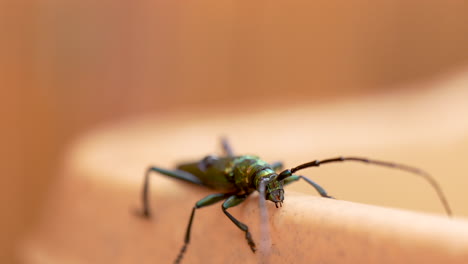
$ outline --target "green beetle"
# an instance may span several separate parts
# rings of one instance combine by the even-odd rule
[[[245,237],[250,248],[255,253],[256,246],[249,231],[248,226],[238,220],[229,213],[226,209],[239,205],[254,191],[258,191],[261,197],[275,203],[277,208],[281,206],[284,199],[284,186],[300,179],[304,180],[314,188],[322,197],[333,198],[319,185],[310,179],[294,173],[300,170],[311,167],[317,167],[323,164],[347,161],[355,161],[398,169],[418,175],[427,180],[436,191],[442,203],[447,214],[451,216],[451,210],[443,192],[435,180],[427,173],[416,168],[400,164],[357,157],[340,157],[308,162],[293,168],[281,171],[283,166],[281,162],[269,163],[262,160],[258,156],[249,155],[235,156],[227,141],[223,138],[222,143],[224,157],[209,155],[200,161],[180,164],[173,170],[168,170],[153,166],[149,167],[145,175],[142,193],[143,213],[144,217],[150,218],[149,203],[149,177],[151,172],[157,172],[164,175],[213,189],[216,193],[207,196],[195,203],[191,213],[185,236],[184,243],[174,263],[179,263],[182,259],[190,240],[191,227],[196,209],[211,205],[224,200],[222,210],[235,225],[245,233]]]

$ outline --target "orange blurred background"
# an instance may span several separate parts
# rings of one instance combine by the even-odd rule
[[[0,252],[1,263],[13,263],[15,244],[34,222],[59,167],[68,142],[103,122],[112,122],[139,114],[166,115],[175,112],[190,112],[193,108],[217,111],[245,111],[271,104],[294,103],[324,104],[339,97],[378,93],[416,81],[431,79],[466,67],[468,60],[468,3],[461,1],[347,1],[197,1],[81,1],[75,0],[11,1],[5,0],[0,3],[0,51],[1,123]]]

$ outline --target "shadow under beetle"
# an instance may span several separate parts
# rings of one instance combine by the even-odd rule
[[[191,213],[185,236],[184,243],[174,263],[180,263],[190,241],[191,228],[196,209],[214,204],[223,200],[222,209],[225,215],[240,229],[245,233],[245,237],[250,248],[255,253],[256,246],[249,231],[248,226],[238,220],[226,210],[245,201],[248,196],[255,191],[259,192],[261,197],[275,203],[277,208],[282,205],[284,198],[283,186],[302,179],[312,186],[322,197],[331,198],[322,187],[310,179],[294,173],[300,170],[311,167],[317,167],[323,164],[347,161],[355,161],[402,170],[418,175],[427,180],[435,190],[447,214],[451,216],[451,210],[444,194],[438,184],[428,173],[413,167],[401,164],[358,157],[340,157],[321,160],[315,160],[277,173],[283,167],[281,162],[267,163],[256,156],[250,155],[235,156],[227,141],[223,138],[222,145],[224,156],[220,157],[210,155],[197,162],[179,164],[175,170],[168,170],[153,166],[149,167],[145,175],[142,193],[143,216],[149,218],[150,214],[149,207],[149,177],[151,172],[157,172],[167,176],[210,188],[218,192],[207,196],[195,203]]]

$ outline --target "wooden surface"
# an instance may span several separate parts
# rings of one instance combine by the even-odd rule
[[[432,173],[446,193],[456,216],[466,216],[466,166],[464,161],[468,146],[466,114],[467,89],[458,85],[444,85],[445,89],[433,89],[424,94],[397,94],[364,98],[357,101],[345,101],[320,107],[301,105],[290,108],[227,116],[221,113],[191,113],[201,118],[189,120],[183,114],[157,120],[149,117],[106,125],[77,140],[66,157],[61,179],[51,190],[50,201],[43,211],[42,221],[24,243],[21,255],[25,263],[171,263],[179,251],[191,208],[196,201],[209,194],[209,190],[157,176],[152,178],[151,206],[155,217],[149,221],[137,217],[135,213],[140,207],[140,192],[143,173],[149,164],[170,168],[178,161],[200,158],[219,149],[218,136],[228,135],[236,152],[260,154],[266,161],[283,159],[287,168],[306,161],[340,155],[353,154],[416,165]],[[318,182],[339,199],[365,202],[436,213],[432,215],[373,206],[338,200],[329,200],[307,195],[294,193],[291,189],[312,193],[306,185],[300,183],[287,189],[284,207],[279,210],[268,204],[272,242],[270,263],[466,263],[468,259],[468,221],[461,219],[447,219],[433,190],[417,177],[390,170],[360,165],[342,164],[303,172]],[[183,263],[256,263],[262,254],[251,254],[242,233],[222,214],[219,204],[197,211],[191,242]],[[256,195],[230,212],[251,227],[254,238],[259,244],[258,209]]]
[[[198,146],[200,152],[190,152],[185,148],[187,158],[196,157],[212,150],[220,133],[229,134],[237,151],[258,153],[267,158],[285,160],[291,165],[313,158],[339,154],[371,154],[394,160],[403,160],[428,169],[439,177],[450,176],[443,184],[452,201],[465,210],[464,185],[455,179],[466,170],[455,157],[467,155],[459,136],[449,143],[446,139],[451,138],[439,116],[434,121],[444,130],[438,139],[415,140],[377,135],[381,130],[359,131],[353,123],[368,128],[366,124],[344,114],[331,116],[343,124],[324,122],[328,112],[293,110],[291,114],[305,114],[302,119],[285,119],[292,106],[328,104],[344,98],[406,90],[408,83],[427,82],[410,88],[425,92],[432,86],[431,80],[463,71],[468,60],[468,30],[467,1],[420,1],[409,3],[405,0],[378,1],[222,1],[208,0],[184,2],[165,1],[111,1],[53,0],[37,1],[33,0],[0,2],[0,27],[2,31],[0,46],[0,178],[0,263],[15,263],[18,243],[36,221],[51,185],[59,177],[65,150],[71,141],[104,122],[119,122],[132,116],[151,113],[153,123],[165,118],[174,120],[173,111],[196,122],[211,119],[194,112],[193,108],[204,108],[207,114],[244,112],[245,116],[236,118],[232,125],[219,129],[209,121],[205,122],[206,146]],[[337,196],[350,200],[436,212],[440,210],[431,193],[417,189],[418,196],[410,199],[395,198],[397,184],[387,188],[377,180],[365,179],[376,189],[346,188],[350,183],[344,178],[354,170],[346,165],[343,173],[333,173],[327,169],[320,170],[320,181]],[[159,149],[148,162],[160,162],[164,166],[171,166],[183,153],[165,159],[157,155],[171,150]],[[198,140],[182,134],[169,148],[178,150]],[[260,111],[274,111],[277,118],[269,117],[268,124],[247,116]],[[302,144],[290,142],[288,138],[297,137],[298,130],[308,133],[308,142]],[[358,182],[365,182],[358,167],[352,174]],[[367,144],[377,139],[391,142],[385,146]],[[344,134],[323,140],[323,132]],[[375,138],[370,140],[354,139],[357,133]],[[439,107],[428,109],[423,110],[430,116],[439,111]],[[396,175],[394,180],[400,184],[407,178]],[[348,127],[354,127],[354,133],[345,136]],[[396,196],[409,197],[410,192],[408,187],[403,194]],[[254,145],[249,139],[253,134],[257,140]],[[300,191],[309,190],[298,183]],[[418,181],[404,185],[418,186]],[[259,132],[258,126],[269,127]],[[248,119],[248,127],[241,125]],[[238,129],[245,131],[236,136]],[[435,129],[429,128],[432,137]],[[450,161],[439,164],[448,157]]]

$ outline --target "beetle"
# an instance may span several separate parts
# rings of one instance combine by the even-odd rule
[[[227,211],[230,208],[236,206],[245,201],[247,197],[255,191],[260,192],[260,204],[264,206],[264,199],[273,202],[277,208],[282,206],[284,198],[284,186],[302,179],[310,185],[324,198],[333,198],[321,186],[305,176],[294,174],[299,170],[331,163],[350,161],[360,162],[397,169],[423,177],[434,188],[447,214],[451,217],[451,209],[444,194],[436,181],[427,173],[414,167],[396,163],[357,157],[340,157],[311,161],[289,169],[282,170],[283,166],[281,162],[268,163],[253,155],[247,155],[235,156],[226,139],[222,139],[221,142],[224,155],[220,157],[212,155],[208,155],[200,161],[178,164],[175,170],[168,170],[158,167],[150,166],[145,173],[142,194],[142,203],[143,207],[142,214],[145,218],[150,218],[149,201],[149,177],[152,171],[163,175],[206,187],[215,190],[216,194],[211,194],[196,202],[192,209],[185,235],[184,243],[174,263],[180,263],[190,241],[191,228],[196,210],[224,200],[222,207],[223,213],[244,233],[249,247],[255,254],[256,246],[249,231],[248,226],[238,220]]]

